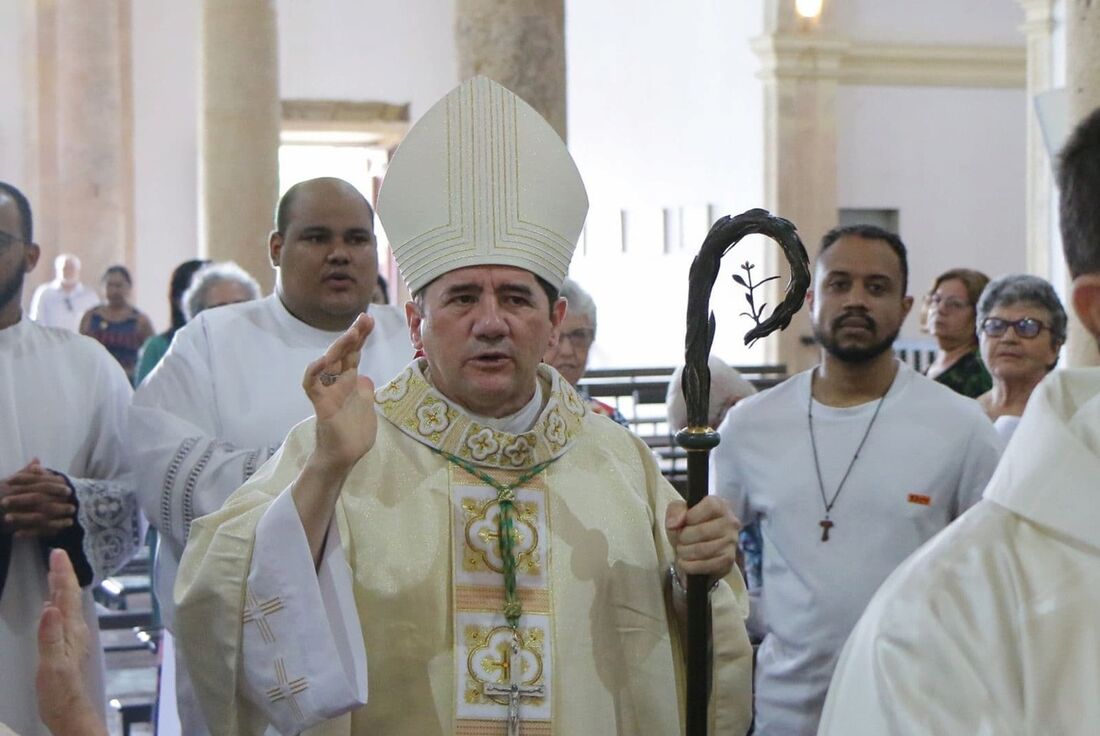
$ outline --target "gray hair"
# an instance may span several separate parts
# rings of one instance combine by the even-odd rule
[[[205,301],[208,291],[215,285],[226,282],[234,282],[243,286],[250,293],[250,299],[260,298],[260,286],[252,276],[233,261],[211,263],[203,267],[194,274],[189,286],[182,296],[180,302],[189,321],[206,308]]]
[[[596,306],[591,296],[574,281],[566,277],[560,290],[560,296],[566,298],[568,305],[568,313],[583,316],[587,316],[594,333],[597,326],[597,311]]]
[[[1051,317],[1050,331],[1054,342],[1061,343],[1065,341],[1067,328],[1067,315],[1061,302],[1053,287],[1048,281],[1035,276],[1023,274],[1013,274],[998,278],[990,282],[984,290],[978,302],[976,323],[979,334],[981,324],[996,307],[1013,305],[1019,303],[1030,304],[1047,310]]]

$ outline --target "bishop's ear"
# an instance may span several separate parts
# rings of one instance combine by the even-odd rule
[[[420,305],[414,300],[408,300],[405,305],[405,310],[407,322],[410,333],[410,339],[415,351],[420,352],[423,348],[422,330],[423,316]]]
[[[1095,337],[1100,338],[1100,273],[1090,273],[1081,275],[1074,279],[1072,286],[1072,301],[1074,309],[1085,328]]]

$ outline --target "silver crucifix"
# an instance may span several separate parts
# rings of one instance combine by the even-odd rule
[[[508,736],[520,736],[520,725],[519,706],[521,697],[542,697],[545,693],[544,685],[524,685],[522,681],[522,661],[518,634],[514,633],[507,653],[506,670],[508,678],[508,684],[485,683],[483,687],[484,694],[488,696],[506,696],[508,700]]]

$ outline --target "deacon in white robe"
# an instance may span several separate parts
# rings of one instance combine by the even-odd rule
[[[734,564],[737,525],[724,502],[711,496],[688,512],[641,441],[604,417],[594,415],[562,375],[538,361],[556,342],[567,304],[556,297],[588,208],[582,182],[563,144],[532,108],[492,81],[478,77],[457,88],[416,123],[390,165],[378,209],[414,300],[405,306],[413,343],[425,356],[375,393],[356,375],[358,348],[371,326],[363,317],[308,369],[302,382],[318,417],[295,428],[279,452],[216,513],[195,522],[177,584],[178,626],[204,710],[216,734],[260,734],[270,722],[281,733],[427,736],[449,734],[666,735],[682,731],[684,670],[677,572],[713,576],[711,733],[741,735],[749,725],[751,649],[744,628],[745,590]]]
[[[818,734],[833,736],[971,735],[1022,736],[1036,734],[1091,736],[1100,721],[1100,516],[1100,368],[1053,372],[1035,389],[982,501],[951,527],[913,555],[882,585],[846,644],[831,685]],[[1069,300],[1092,340],[1100,340],[1100,132],[1099,107],[1081,123],[1061,152],[1058,170],[1062,240],[1068,271],[1074,277]]]
[[[831,684],[818,734],[833,736],[1076,734],[1093,734],[1100,719],[1100,630],[1094,623],[1100,607],[1100,509],[1096,498],[1100,483],[1100,369],[1081,369],[1052,373],[1036,390],[982,502],[912,556],[882,585],[846,644]]]
[[[143,508],[160,533],[155,572],[155,587],[166,627],[176,631],[172,589],[192,520],[215,511],[276,450],[292,426],[313,414],[310,403],[301,390],[302,371],[367,307],[376,327],[364,346],[358,370],[380,384],[395,375],[405,366],[413,354],[404,318],[396,308],[369,304],[378,273],[373,211],[361,194],[345,181],[325,178],[296,183],[280,200],[269,245],[277,271],[276,293],[263,299],[206,310],[178,331],[166,356],[136,391],[132,413],[133,435]],[[188,736],[200,736],[206,732],[184,668],[177,665],[175,675],[182,732]],[[161,702],[171,702],[170,680],[161,686]],[[166,729],[173,729],[170,716],[162,721]],[[180,651],[170,641],[166,652]]]
[[[47,736],[48,732],[38,719],[34,682],[37,660],[36,633],[43,602],[48,600],[47,563],[49,547],[64,547],[72,558],[84,587],[84,616],[90,632],[87,689],[102,716],[104,706],[103,657],[90,587],[122,566],[141,544],[139,510],[129,472],[125,422],[132,389],[117,362],[94,340],[62,329],[42,327],[25,317],[13,326],[0,330],[0,402],[0,484],[37,459],[41,468],[61,474],[71,489],[77,508],[74,525],[52,537],[14,538],[7,527],[0,531],[0,658],[4,675],[0,679],[0,719],[24,736]]]

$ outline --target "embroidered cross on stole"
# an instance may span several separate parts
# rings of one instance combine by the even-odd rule
[[[502,523],[498,490],[459,466],[449,465],[453,514],[453,573],[456,691],[455,733],[460,736],[492,734],[519,736],[521,722],[523,736],[550,736],[552,729],[551,697],[553,625],[550,607],[547,496],[543,474],[529,479],[513,491],[512,524]],[[500,534],[511,534],[515,573],[515,598],[522,607],[522,614],[510,621],[506,613],[509,594],[502,582],[506,565],[501,553]],[[508,486],[520,477],[519,471],[487,470],[498,484]]]

